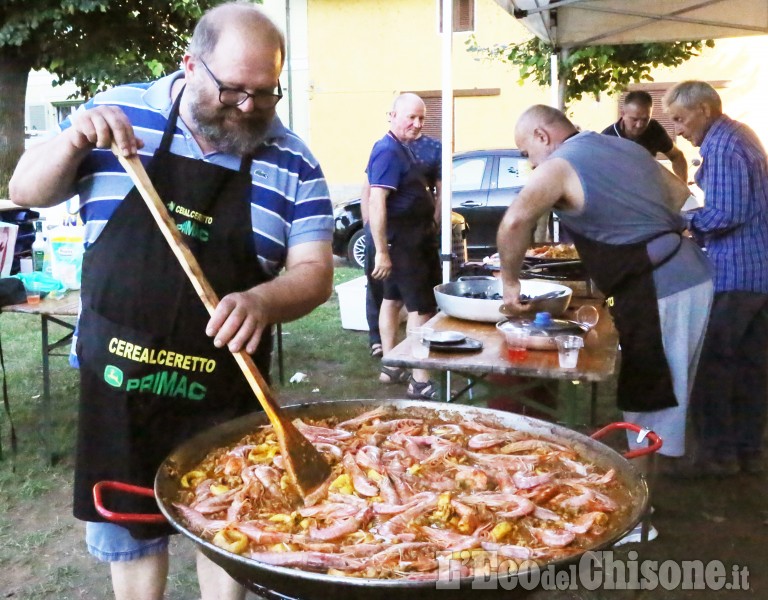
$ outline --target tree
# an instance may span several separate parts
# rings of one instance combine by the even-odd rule
[[[570,48],[558,51],[559,108],[564,109],[573,101],[580,100],[586,93],[598,98],[601,93],[617,93],[625,89],[629,84],[644,81],[653,81],[651,70],[659,66],[676,67],[692,57],[699,55],[705,46],[714,47],[714,41],[709,40],[666,43],[654,43],[615,45],[601,45]],[[476,53],[483,59],[499,60],[513,64],[519,68],[521,82],[530,79],[542,86],[549,86],[551,82],[550,58],[554,51],[552,46],[538,38],[517,44],[499,44],[489,47],[479,47],[474,37],[467,41],[468,51]]]
[[[7,183],[24,148],[24,105],[29,72],[34,69],[45,69],[58,77],[54,85],[73,80],[86,98],[109,86],[130,81],[146,81],[177,69],[194,25],[204,10],[222,0],[33,0],[0,0],[0,197],[7,197]]]

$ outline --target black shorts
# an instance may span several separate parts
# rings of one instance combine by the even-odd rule
[[[403,302],[408,312],[417,312],[421,314],[429,314],[438,311],[433,288],[440,283],[441,275],[438,243],[433,227],[404,227],[398,229],[394,235],[390,234],[390,256],[392,263],[392,272],[388,278],[383,281],[384,289],[383,299]]]

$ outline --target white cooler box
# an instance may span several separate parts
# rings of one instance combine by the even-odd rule
[[[366,331],[369,329],[366,318],[366,312],[365,308],[367,283],[365,275],[338,285],[334,288],[338,296],[342,328],[355,330]]]

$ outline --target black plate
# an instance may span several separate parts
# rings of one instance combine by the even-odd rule
[[[475,338],[465,337],[464,341],[460,343],[445,344],[430,342],[429,345],[430,351],[449,352],[466,352],[479,351],[483,349],[483,343]]]
[[[430,335],[425,337],[426,341],[437,346],[454,345],[462,343],[466,340],[466,336],[458,331],[435,331]]]
[[[557,261],[552,261],[546,262],[542,260],[540,264],[548,264],[547,267],[538,268],[533,262],[526,262],[530,259],[526,259],[522,266],[520,276],[526,278],[534,278],[548,280],[558,280],[562,281],[569,280],[577,280],[586,278],[586,273],[583,266],[583,263],[563,260],[563,264],[558,266]]]

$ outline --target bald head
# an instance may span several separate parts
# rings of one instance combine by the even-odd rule
[[[426,116],[426,108],[424,102],[418,95],[411,93],[404,93],[397,97],[393,104],[390,121],[390,129],[395,136],[402,142],[412,141],[420,137]]]
[[[206,59],[213,53],[220,39],[222,33],[226,32],[227,36],[235,33],[246,39],[251,39],[255,37],[263,44],[272,44],[280,49],[282,63],[284,63],[286,52],[285,38],[282,32],[277,26],[260,8],[249,2],[229,2],[217,6],[206,12],[196,26],[189,47],[189,53]]]
[[[527,155],[532,165],[537,166],[553,152],[569,137],[579,132],[573,124],[562,112],[552,107],[544,105],[534,105],[525,111],[519,118],[516,125],[515,136],[517,147]]]
[[[392,107],[392,113],[396,113],[399,111],[405,111],[412,110],[414,107],[425,106],[423,101],[417,94],[411,93],[402,93],[394,101]]]
[[[546,105],[534,105],[527,109],[519,118],[516,127],[516,131],[522,131],[531,132],[536,128],[543,128],[557,136],[562,135],[564,139],[576,132],[576,128],[566,116],[559,110]]]

